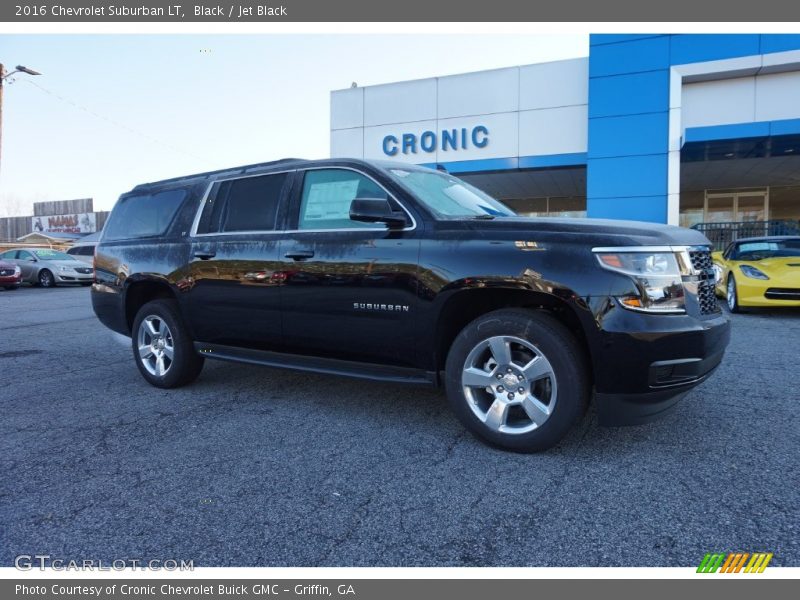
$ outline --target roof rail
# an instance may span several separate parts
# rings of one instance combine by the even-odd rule
[[[285,158],[278,160],[260,163],[255,163],[247,165],[204,172],[139,184],[134,187],[133,190],[148,188],[152,186],[157,185],[187,181],[194,179],[203,179],[217,175],[226,174],[239,174],[262,168],[277,166],[288,163],[302,162],[307,159],[293,158]]]

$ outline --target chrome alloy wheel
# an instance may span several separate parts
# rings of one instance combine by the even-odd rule
[[[542,426],[553,412],[557,398],[556,376],[550,362],[538,348],[526,340],[511,336],[495,336],[482,341],[474,347],[468,355],[463,368],[461,381],[464,394],[472,411],[489,429],[508,434],[523,434]]]
[[[162,378],[172,366],[174,354],[174,343],[172,333],[164,320],[157,316],[151,315],[144,318],[140,324],[137,335],[137,346],[141,363],[150,374]]]
[[[727,295],[726,295],[728,307],[733,312],[736,308],[736,291],[735,282],[733,277],[729,277],[727,285]]]

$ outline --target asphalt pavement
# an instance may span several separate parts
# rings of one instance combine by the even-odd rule
[[[18,554],[46,554],[67,560],[165,559],[192,560],[196,566],[696,566],[707,552],[774,552],[773,565],[800,566],[800,377],[800,311],[771,310],[733,317],[732,341],[721,368],[665,418],[648,425],[626,428],[600,428],[592,412],[560,446],[544,454],[520,455],[489,448],[467,434],[448,409],[443,395],[435,390],[209,361],[197,383],[179,390],[161,390],[148,386],[135,368],[128,339],[108,331],[93,317],[87,288],[23,289],[0,293],[0,565],[11,566]]]

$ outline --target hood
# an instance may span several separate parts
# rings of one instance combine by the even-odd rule
[[[800,281],[800,257],[771,257],[758,260],[751,260],[747,259],[734,261],[741,264],[748,264],[765,271],[774,271],[778,270],[796,273]]]
[[[459,228],[469,229],[477,237],[482,232],[487,236],[516,233],[530,235],[540,235],[544,238],[554,238],[559,235],[568,235],[587,244],[609,246],[674,245],[710,245],[708,238],[698,231],[675,226],[646,222],[583,218],[515,217],[499,217],[493,220],[465,218],[439,221],[437,225],[440,229]]]

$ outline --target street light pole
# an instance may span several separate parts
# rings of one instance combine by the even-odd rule
[[[0,159],[2,155],[2,136],[3,98],[4,84],[6,79],[17,73],[23,73],[34,76],[41,75],[41,73],[23,66],[21,65],[16,66],[14,72],[6,73],[4,66],[1,62],[0,65]]]

